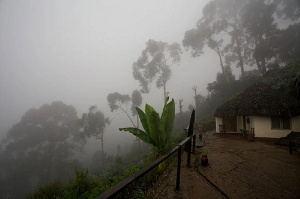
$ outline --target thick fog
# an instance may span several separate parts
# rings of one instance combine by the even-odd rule
[[[53,101],[61,101],[76,108],[79,117],[92,105],[96,105],[107,116],[115,118],[105,131],[117,131],[118,127],[130,125],[123,113],[116,116],[116,112],[111,113],[106,100],[107,95],[112,92],[117,92],[130,95],[134,89],[139,89],[139,82],[134,79],[132,73],[132,64],[140,57],[146,42],[150,39],[171,43],[176,42],[181,43],[185,31],[194,27],[202,12],[202,7],[209,1],[176,1],[172,0],[166,1],[82,1],[45,1],[35,0],[23,1],[0,1],[0,8],[0,124],[1,138],[5,135],[12,125],[19,122],[24,113],[31,108],[38,108],[45,103],[49,104]],[[215,75],[220,69],[216,55],[209,51],[199,58],[192,58],[189,52],[184,51],[180,65],[172,65],[172,77],[168,83],[167,88],[170,97],[176,100],[183,98],[183,109],[187,110],[188,105],[193,103],[193,93],[192,86],[196,84],[199,93],[206,94],[206,85],[215,79]],[[159,109],[163,103],[163,89],[158,90],[153,82],[150,94],[143,95],[143,104],[148,103]],[[117,132],[121,138],[124,133]]]
[[[107,169],[111,169],[107,174],[117,175],[120,169],[136,161],[144,162],[143,155],[152,155],[150,145],[138,142],[137,138],[128,132],[120,132],[119,128],[139,126],[134,107],[140,106],[143,111],[146,103],[152,105],[161,115],[166,95],[175,100],[176,113],[173,131],[172,136],[164,136],[167,144],[170,137],[174,138],[175,145],[183,134],[179,133],[188,123],[193,105],[196,110],[196,120],[207,130],[215,128],[215,118],[211,115],[215,108],[236,95],[258,80],[262,80],[273,71],[278,76],[276,70],[285,69],[288,79],[285,85],[291,96],[296,96],[297,92],[294,82],[299,80],[299,65],[283,66],[289,63],[299,62],[299,52],[300,10],[298,1],[256,1],[162,0],[127,0],[91,0],[87,1],[71,0],[0,0],[0,191],[0,198],[7,197],[23,198],[24,194],[57,179],[64,181],[71,179],[78,169],[87,169],[94,175],[104,175]],[[280,82],[270,76],[265,82],[282,86]],[[146,142],[150,140],[140,133],[140,138]],[[174,113],[174,101],[170,112]],[[115,104],[118,99],[122,107]]]

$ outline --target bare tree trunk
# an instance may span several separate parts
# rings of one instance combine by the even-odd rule
[[[238,35],[235,35],[235,38],[237,46],[237,51],[239,59],[239,64],[241,68],[241,74],[243,78],[245,74],[244,68],[243,61],[241,53],[241,49],[240,44],[238,37]]]
[[[130,116],[129,116],[127,112],[122,106],[118,106],[127,116],[133,125],[135,127],[136,127]]]
[[[263,45],[264,42],[261,33],[259,36],[259,42],[261,50],[261,64],[262,62],[261,67],[261,72],[263,75],[266,71],[265,55],[265,51]]]
[[[259,57],[257,52],[258,46],[258,40],[256,35],[255,40],[255,47],[254,56],[257,67],[260,73],[262,73],[261,64],[260,66]]]
[[[222,58],[222,56],[219,49],[218,48],[214,49],[213,50],[218,54],[221,68],[223,75],[224,73],[224,66]]]

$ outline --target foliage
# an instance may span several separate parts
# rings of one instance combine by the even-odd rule
[[[135,108],[138,107],[140,107],[142,103],[142,97],[140,91],[138,91],[137,89],[133,91],[131,97],[132,106],[131,107],[132,114],[134,117],[137,113]]]
[[[95,188],[96,189],[99,185],[100,187],[100,181],[92,176],[90,177],[88,177],[88,172],[89,171],[81,169],[83,170],[77,170],[76,173],[76,178],[69,181],[69,182],[66,187],[67,192],[66,197],[67,198],[78,198],[82,199],[89,198],[93,193]]]
[[[208,84],[208,89],[210,93],[203,102],[200,103],[196,110],[197,116],[197,123],[202,124],[205,130],[211,130],[215,129],[215,120],[213,115],[217,107],[223,104],[228,101],[253,84],[258,81],[262,81],[264,83],[293,97],[297,97],[297,88],[295,84],[297,80],[300,76],[300,67],[299,63],[294,63],[285,66],[285,67],[272,70],[268,71],[265,75],[261,77],[257,71],[247,71],[244,77],[239,80],[233,80],[228,83],[225,79],[224,74],[219,73],[215,82]]]
[[[180,57],[182,53],[180,45],[177,43],[170,44],[163,42],[159,41],[149,40],[146,44],[146,48],[142,52],[142,54],[137,61],[133,63],[133,77],[140,82],[140,86],[142,87],[141,92],[146,93],[150,92],[149,85],[156,78],[156,84],[157,88],[163,87],[164,91],[164,100],[167,96],[166,85],[167,81],[171,78],[171,72],[170,65],[180,62],[181,57]],[[170,64],[167,60],[171,60]]]
[[[145,155],[138,158],[133,162],[126,158],[119,156],[120,155],[115,156],[114,161],[107,165],[99,171],[99,175],[88,175],[89,171],[82,169],[76,171],[76,177],[70,180],[65,184],[58,181],[44,186],[39,188],[35,191],[27,195],[27,199],[44,198],[68,198],[72,199],[81,198],[94,198],[109,189],[116,184],[126,178],[132,175],[138,171],[142,168],[154,161],[157,157],[154,152],[150,152]],[[153,185],[158,178],[160,174],[156,168],[150,172],[136,182],[126,190],[117,196],[117,198],[143,198],[147,189]],[[172,136],[170,140],[168,149],[171,149],[177,145],[186,137],[186,133],[177,133],[176,135]],[[169,163],[172,161],[174,157],[166,161]]]
[[[64,185],[59,181],[57,181],[51,184],[47,185],[46,185],[43,187],[39,187],[35,192],[31,193],[30,193],[25,197],[28,199],[34,199],[49,198],[53,198],[57,199],[62,198],[60,199],[65,198],[65,193],[66,193]]]
[[[279,90],[287,94],[292,97],[296,98],[297,94],[297,89],[295,84],[298,77],[299,79],[300,75],[300,64],[299,62],[297,63],[289,64],[282,68],[269,71],[268,72],[264,77],[262,81],[263,82],[275,89]]]
[[[287,29],[283,30],[280,30],[279,34],[278,39],[274,45],[278,48],[279,56],[280,60],[284,63],[288,63],[299,62],[300,60],[299,53],[300,55],[300,39],[299,35],[300,31],[300,23],[295,23],[297,24],[290,25]]]
[[[109,122],[109,118],[105,118],[104,114],[100,111],[98,111],[97,106],[94,106],[94,105],[89,108],[89,113],[84,113],[83,112],[82,117],[79,121],[80,127],[83,127],[84,131],[85,134],[90,137],[91,136],[95,137],[96,139],[100,139],[101,141],[101,160],[103,165],[104,163],[104,146],[103,139],[104,129]]]
[[[167,151],[170,151],[171,150],[176,146],[187,137],[187,135],[186,131],[182,130],[181,131],[176,133],[172,134],[172,136],[166,148],[167,148]]]
[[[165,148],[167,144],[170,139],[174,124],[175,114],[175,103],[173,98],[168,104],[168,97],[165,102],[165,103],[161,117],[157,113],[154,108],[147,104],[146,103],[145,110],[145,114],[140,108],[136,108],[137,111],[142,124],[145,131],[143,131],[137,128],[130,127],[126,128],[120,128],[119,131],[127,131],[131,133],[139,138],[145,142],[152,145],[158,149],[159,154],[163,154],[166,148]]]
[[[56,101],[49,105],[45,104],[38,109],[31,109],[25,113],[20,122],[14,125],[10,130],[3,144],[5,147],[0,155],[1,165],[0,171],[1,177],[0,193],[9,195],[13,197],[19,198],[23,197],[25,192],[32,189],[38,185],[43,185],[57,179],[65,180],[73,176],[73,170],[80,166],[79,162],[74,158],[74,154],[82,149],[85,143],[85,136],[80,132],[76,122],[78,120],[75,108],[62,102]],[[16,192],[16,186],[19,190]]]
[[[190,30],[185,33],[185,37],[183,41],[183,45],[188,48],[190,47],[196,52],[203,53],[203,47],[206,45],[217,53],[220,60],[220,65],[223,73],[225,67],[223,63],[224,53],[227,53],[226,59],[227,57],[226,64],[228,65],[232,62],[237,62],[236,66],[241,68],[241,73],[244,77],[244,61],[242,58],[242,49],[241,33],[239,25],[240,21],[240,16],[239,18],[238,13],[243,5],[244,1],[239,1],[215,0],[209,2],[203,9],[203,16],[197,23],[197,28]],[[224,40],[229,41],[226,46],[223,41]],[[197,53],[196,55],[198,56],[201,54]],[[195,44],[201,44],[196,46]]]
[[[89,112],[88,113],[84,113],[83,112],[82,117],[79,122],[81,127],[83,127],[84,131],[85,132],[87,136],[93,136],[97,138],[101,138],[103,136],[103,132],[105,127],[109,120],[108,118],[105,118],[104,114],[100,111],[97,110],[97,107],[93,105],[89,108]]]
[[[127,111],[126,107],[131,99],[132,105],[131,103],[131,107],[132,115],[135,116],[136,114],[136,112],[135,107],[139,107],[142,103],[142,97],[140,91],[136,90],[135,89],[132,93],[131,98],[126,94],[123,95],[117,92],[112,93],[108,94],[107,99],[107,100],[112,112],[121,109],[122,112],[126,114],[126,115],[133,125],[134,126],[136,126]],[[137,128],[138,126],[138,117],[137,119]]]
[[[228,101],[232,98],[257,81],[261,79],[259,73],[255,72],[245,72],[245,76],[239,80],[235,80],[234,76],[232,74],[230,69],[225,73],[218,73],[215,81],[208,84],[207,89],[210,92],[209,95],[199,102],[196,112],[196,116],[197,120],[196,123],[203,125],[203,130],[211,130],[215,129],[215,120],[213,115],[217,107],[223,104]]]
[[[196,24],[196,28],[186,31],[184,36],[183,45],[187,49],[191,49],[192,57],[197,57],[204,53],[203,48],[207,46],[217,53],[222,71],[224,74],[225,65],[230,66],[234,64],[241,69],[241,77],[245,76],[244,65],[252,66],[256,65],[260,74],[264,74],[267,68],[277,65],[283,65],[290,62],[299,61],[299,17],[300,13],[299,4],[294,1],[289,1],[275,0],[271,1],[249,0],[212,0],[202,10],[203,15]]]
[[[201,152],[201,156],[207,156],[208,154],[208,150],[204,150]]]
[[[129,95],[125,94],[123,95],[117,92],[112,93],[108,94],[107,99],[109,106],[112,112],[117,110],[122,107],[121,104],[127,104],[130,100],[130,99]]]

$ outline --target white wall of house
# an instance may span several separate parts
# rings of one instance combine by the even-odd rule
[[[222,125],[222,118],[215,117],[216,131],[216,133],[220,133],[219,125]]]
[[[300,116],[296,116],[298,117],[293,117],[292,120],[292,131],[299,132],[300,132]]]
[[[256,137],[276,138],[284,137],[288,135],[291,131],[300,131],[300,116],[292,118],[291,121],[291,129],[272,129],[271,126],[271,118],[269,117],[262,117],[250,116],[250,123],[249,128],[254,128],[255,136]],[[247,127],[248,129],[248,124]]]
[[[294,117],[291,120],[291,129],[272,129],[271,126],[271,119],[270,117],[266,117],[248,116],[250,117],[246,117],[246,119],[249,118],[250,122],[249,126],[246,122],[246,129],[249,130],[254,127],[255,138],[256,137],[277,138],[284,137],[286,136],[292,131],[300,132],[300,116]],[[237,120],[237,132],[238,130],[243,128],[243,117],[238,115]],[[219,125],[222,125],[222,118],[215,117],[216,125],[216,133],[220,133]]]

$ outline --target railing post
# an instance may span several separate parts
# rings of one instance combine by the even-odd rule
[[[196,133],[194,133],[193,138],[193,148],[192,153],[195,154],[195,150],[196,138]]]
[[[191,167],[190,160],[191,162],[191,138],[188,142],[188,150],[187,154],[188,152],[187,157],[187,165],[185,166],[190,167]]]
[[[178,158],[177,167],[177,171],[176,186],[176,190],[179,190],[180,188],[180,177],[181,163],[181,148],[183,147],[179,146],[178,151]]]

